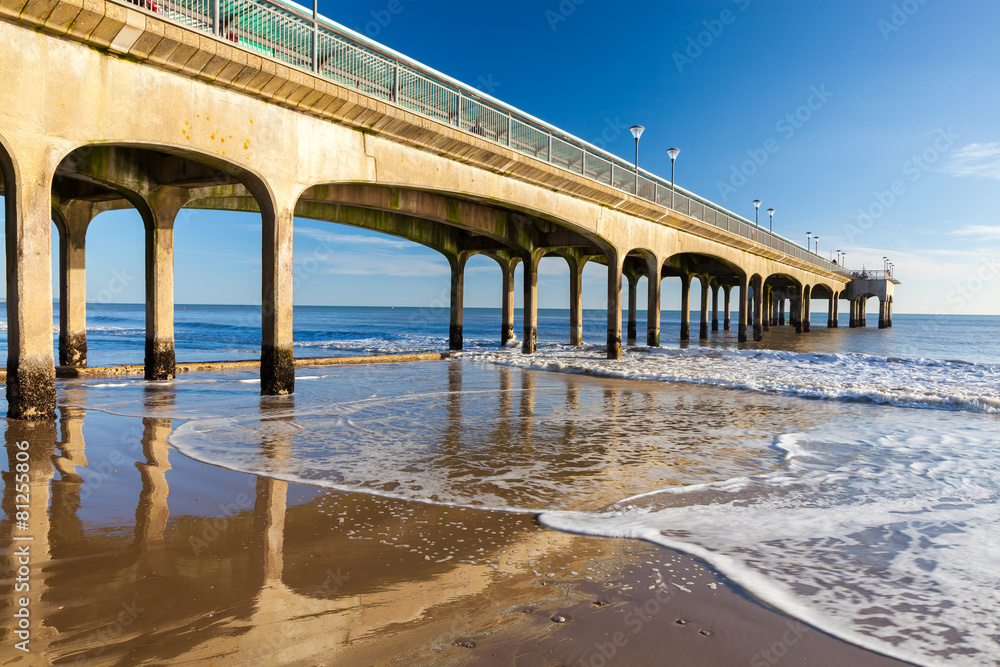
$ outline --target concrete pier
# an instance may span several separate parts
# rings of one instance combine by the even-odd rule
[[[262,210],[262,253],[263,257],[262,310],[261,393],[265,395],[280,395],[293,393],[295,383],[294,368],[292,295],[293,273],[293,221],[294,203],[294,199],[290,198],[277,205],[273,210]]]
[[[802,330],[805,334],[810,332],[810,320],[811,298],[811,289],[807,286],[803,293],[802,325]]]
[[[522,262],[524,274],[523,285],[523,331],[522,352],[526,354],[534,354],[537,350],[537,281],[538,263],[545,253],[536,251],[522,257]]]
[[[753,285],[753,337],[754,341],[759,341],[763,340],[763,327],[762,323],[763,309],[763,296],[764,290],[761,284],[761,279],[757,278],[757,284]]]
[[[661,282],[660,274],[661,270],[659,261],[651,258],[646,260],[650,265],[648,266],[647,311],[647,346],[656,347],[660,346],[660,336],[661,316],[660,312],[661,302],[660,298]]]
[[[59,279],[60,309],[59,364],[65,366],[85,366],[87,361],[86,302],[86,233],[94,214],[91,202],[74,201],[66,205],[55,205],[53,219],[60,233],[59,246]]]
[[[582,292],[582,272],[587,259],[578,259],[568,255],[566,259],[569,266],[570,296],[570,345],[579,346],[583,345],[583,315]]]
[[[633,272],[628,272],[626,276],[629,288],[628,309],[628,320],[626,341],[628,345],[635,345],[637,334],[637,293],[638,275]]]
[[[711,327],[713,332],[719,332],[719,291],[720,287],[716,284],[711,284],[711,298],[712,302],[711,307]]]
[[[738,326],[741,343],[770,327],[772,293],[783,320],[784,299],[798,291],[797,327],[802,324],[803,285],[852,302],[852,322],[863,324],[864,298],[880,297],[880,325],[892,326],[892,289],[861,285],[842,269],[815,256],[780,250],[750,221],[679,188],[668,187],[686,205],[669,208],[660,202],[664,181],[654,179],[653,196],[638,196],[581,168],[591,150],[557,128],[536,128],[526,114],[527,137],[549,136],[549,144],[524,149],[496,136],[472,131],[447,109],[410,109],[312,68],[281,63],[242,44],[218,42],[202,25],[180,23],[173,14],[130,9],[102,0],[53,0],[0,9],[0,72],[0,187],[5,198],[8,332],[7,394],[10,418],[44,420],[55,415],[55,358],[52,339],[51,228],[53,216],[60,231],[60,308],[59,361],[68,373],[86,369],[86,230],[96,211],[137,208],[145,226],[146,328],[144,377],[166,381],[178,372],[174,350],[174,219],[182,208],[232,211],[261,216],[261,394],[276,395],[294,392],[293,315],[293,229],[295,216],[371,230],[414,242],[456,259],[451,276],[450,348],[463,347],[464,260],[477,253],[498,259],[503,277],[501,344],[514,339],[514,266],[524,262],[524,353],[537,350],[537,265],[543,256],[570,256],[570,343],[582,344],[582,268],[588,260],[608,265],[608,357],[622,356],[622,272],[630,277],[627,342],[637,339],[637,284],[642,274],[648,281],[647,345],[659,345],[661,279],[681,278],[681,341],[690,340],[690,280],[697,275],[702,286],[699,339],[708,338],[707,290],[712,289],[712,331],[718,330],[718,287],[724,289],[724,330],[731,329],[731,288],[740,286]],[[401,66],[395,54],[339,34],[347,53],[377,52],[389,67]],[[272,34],[252,34],[269,54],[290,46]],[[491,114],[491,101],[456,83],[467,99]],[[555,161],[550,141],[560,136],[569,164]],[[427,85],[442,92],[432,73],[409,61],[404,65],[427,75]],[[51,81],[86,82],[85,86],[52,86]],[[612,175],[631,166],[612,159]]]
[[[168,380],[175,378],[174,321],[174,250],[173,235],[175,218],[184,202],[184,195],[175,189],[147,194],[146,207],[140,207],[145,227],[145,275],[146,309],[145,379],[157,381]]]
[[[465,267],[470,253],[464,252],[457,255],[448,255],[451,270],[450,301],[449,350],[454,351],[459,351],[463,349],[463,324],[464,302],[464,275]]]
[[[708,339],[708,329],[709,315],[708,308],[709,284],[707,276],[699,276],[700,286],[701,286],[700,295],[700,313],[699,340],[703,341]]]
[[[681,282],[680,324],[680,335],[679,337],[681,341],[688,341],[690,338],[690,299],[691,277],[688,275],[681,275]]]
[[[724,293],[724,320],[723,325],[724,331],[731,331],[731,294],[732,286],[727,285],[723,287]]]
[[[607,358],[613,360],[622,359],[622,260],[613,253],[608,258],[608,318],[607,341]]]
[[[749,285],[749,279],[745,276],[741,276],[739,285],[740,289],[739,309],[738,318],[738,342],[747,342],[747,322],[748,314],[747,297]]]
[[[20,177],[16,179],[12,162],[8,158],[0,137],[0,165],[5,191],[7,282],[8,353],[6,391],[9,419],[50,420],[55,418],[56,393],[52,334],[53,328],[51,270],[51,221],[52,201],[50,185],[55,167],[44,145],[23,144],[16,147]]]

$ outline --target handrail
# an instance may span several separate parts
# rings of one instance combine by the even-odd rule
[[[563,169],[691,217],[848,278],[849,273],[815,253],[669,181],[639,168],[623,159],[422,64],[289,0],[112,0],[121,4],[131,5],[191,29],[217,36],[252,52],[316,74],[399,107],[448,124]]]

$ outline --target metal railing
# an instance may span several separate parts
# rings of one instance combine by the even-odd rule
[[[866,280],[886,280],[895,281],[892,271],[861,269],[863,270],[847,270],[846,272],[851,279]]]
[[[633,164],[423,65],[296,4],[274,0],[114,0],[119,3],[133,5],[191,29],[213,34],[255,53],[314,73],[363,93],[471,133],[573,173],[639,197],[825,269],[847,276],[846,272],[828,260],[787,239],[759,227],[747,219],[639,168],[637,175]]]

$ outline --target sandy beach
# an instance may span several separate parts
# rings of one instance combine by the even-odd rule
[[[4,630],[0,651],[4,664],[368,665],[383,664],[610,665],[614,664],[887,665],[895,662],[844,643],[754,602],[713,571],[688,556],[639,541],[603,539],[573,535],[540,527],[534,514],[452,507],[327,489],[232,471],[184,457],[166,441],[177,421],[86,408],[87,390],[72,383],[62,386],[60,418],[54,425],[6,421],[7,470],[17,469],[19,443],[30,442],[30,526],[25,532],[10,520],[17,500],[11,472],[4,472],[4,557],[8,572],[2,583]],[[17,649],[16,545],[30,543],[29,653]],[[146,415],[191,399],[144,387]],[[11,537],[27,535],[31,542],[14,542]]]

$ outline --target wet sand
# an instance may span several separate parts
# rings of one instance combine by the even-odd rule
[[[55,424],[5,423],[6,458],[0,543],[4,573],[0,586],[0,661],[4,664],[134,665],[139,664],[246,665],[493,664],[502,665],[731,664],[901,665],[825,635],[749,600],[720,577],[688,556],[643,543],[576,536],[541,528],[532,514],[456,508],[318,488],[235,472],[197,462],[172,449],[166,439],[178,421],[155,416],[121,416],[69,404],[62,384],[60,418]],[[15,649],[21,593],[16,591],[19,547],[30,543],[28,609],[31,653]],[[30,502],[27,531],[13,521],[19,503],[13,478],[20,442],[28,442]]]

